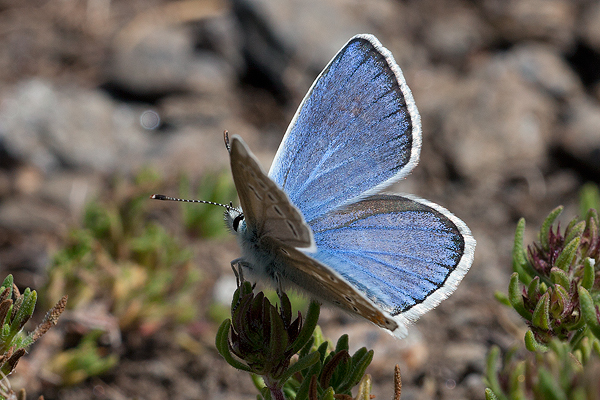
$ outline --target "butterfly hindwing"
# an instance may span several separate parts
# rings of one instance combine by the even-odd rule
[[[472,263],[475,243],[468,228],[462,221],[440,206],[411,196],[389,195],[378,195],[369,197],[315,220],[311,225],[318,251],[312,256],[322,263],[337,271],[354,287],[389,315],[401,318],[396,322],[413,321],[436,305],[454,291]]]
[[[314,248],[314,242],[310,228],[305,223],[301,213],[291,204],[287,196],[264,172],[253,155],[242,140],[242,139],[234,135],[231,140],[230,157],[231,168],[234,181],[238,194],[246,223],[248,229],[256,229],[256,236],[268,236],[276,238],[281,242],[290,246],[301,248]]]
[[[359,292],[340,275],[336,271],[321,263],[307,254],[294,248],[285,245],[273,238],[269,238],[261,240],[261,247],[276,255],[272,265],[278,272],[283,280],[284,284],[293,284],[293,289],[298,289],[316,299],[333,304],[350,313],[362,316],[380,327],[393,331],[397,329],[399,325]],[[405,335],[404,325],[400,325],[401,329]]]
[[[404,80],[402,73],[388,50],[383,47],[373,35],[358,35],[351,39],[338,53],[313,84],[300,106],[285,135],[273,162],[269,175],[288,195],[293,204],[299,208],[308,222],[317,217],[366,195],[373,194],[407,174],[418,162],[421,140],[420,118],[410,91]]]

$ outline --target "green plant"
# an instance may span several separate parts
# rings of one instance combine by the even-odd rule
[[[35,342],[57,323],[59,317],[64,310],[67,302],[67,296],[63,296],[59,302],[48,312],[41,323],[29,334],[25,334],[23,330],[25,324],[29,321],[33,314],[37,300],[37,292],[28,288],[21,294],[13,281],[12,275],[8,275],[0,287],[0,374],[3,379],[13,372],[20,358],[26,354],[27,348]],[[0,386],[0,399],[16,398],[16,394],[11,390],[9,384],[3,382]],[[22,391],[21,397],[25,395]]]
[[[526,356],[516,348],[508,352],[504,361],[504,367],[499,367],[500,351],[497,347],[493,348],[488,358],[486,399],[523,399],[527,398],[544,399],[600,399],[597,373],[600,363],[600,221],[596,209],[600,207],[600,199],[595,188],[588,186],[582,194],[582,205],[597,207],[588,209],[583,220],[573,219],[561,233],[560,225],[553,226],[563,208],[559,207],[552,211],[542,225],[536,242],[524,249],[523,240],[525,222],[522,218],[517,225],[513,251],[513,273],[510,280],[507,296],[497,292],[496,297],[503,303],[511,307],[523,317],[529,329],[524,336],[525,347],[530,353]]]
[[[231,310],[231,319],[224,320],[218,331],[216,341],[217,350],[231,366],[250,373],[253,381],[260,393],[259,399],[289,400],[352,399],[351,390],[358,385],[357,399],[365,400],[370,399],[370,376],[364,372],[373,358],[373,351],[362,348],[350,356],[347,335],[340,337],[335,347],[323,338],[317,325],[320,307],[318,303],[311,302],[304,319],[299,311],[294,320],[288,295],[281,293],[279,307],[272,305],[262,292],[255,294],[250,282],[242,282],[234,294]],[[397,370],[396,393],[399,400],[400,387],[399,370]]]
[[[185,176],[181,178],[179,187],[180,197],[185,198],[189,198],[193,197],[214,203],[227,204],[237,197],[234,185],[229,171],[221,171],[223,172],[205,174],[202,178],[194,196],[191,193],[191,185],[189,181]],[[223,213],[214,212],[214,205],[204,204],[199,203],[194,207],[188,207],[182,206],[183,221],[186,228],[189,232],[197,236],[206,238],[222,236],[227,233],[223,220]]]
[[[149,210],[148,193],[154,190],[154,183],[139,180],[135,188],[117,185],[106,203],[91,202],[86,208],[82,228],[71,230],[62,249],[57,252],[49,269],[49,280],[45,291],[51,296],[66,291],[71,297],[70,307],[75,308],[85,307],[96,300],[107,304],[110,313],[118,318],[120,328],[125,331],[139,330],[148,333],[169,322],[184,323],[193,320],[197,316],[196,287],[201,278],[199,270],[193,267],[191,250],[185,248],[157,223],[149,220]]]
[[[97,341],[105,332],[98,330],[92,330],[84,336],[76,347],[63,351],[53,358],[47,367],[49,371],[61,377],[63,385],[74,385],[79,383],[91,376],[99,375],[108,371],[118,364],[119,359],[118,355],[114,354],[108,353],[98,346]]]

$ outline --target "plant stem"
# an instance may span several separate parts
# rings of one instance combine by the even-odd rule
[[[267,376],[263,376],[263,377],[265,384],[271,393],[271,396],[273,400],[285,400],[285,397],[283,391],[281,386],[280,388],[278,381],[274,380]]]

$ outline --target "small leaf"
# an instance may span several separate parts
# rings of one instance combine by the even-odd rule
[[[563,206],[559,206],[552,210],[543,223],[539,233],[539,239],[542,245],[544,250],[549,250],[549,244],[548,239],[550,230],[553,224],[556,219],[562,212],[564,208]]]
[[[556,378],[548,371],[544,368],[540,368],[538,371],[539,383],[538,387],[543,399],[550,400],[569,400],[567,396],[562,389],[558,384]]]
[[[533,299],[539,292],[539,287],[540,281],[539,277],[535,277],[530,283],[527,290],[527,295],[529,299]]]
[[[583,215],[587,213],[589,209],[600,209],[600,191],[597,185],[591,182],[588,182],[583,185],[580,190],[579,195],[579,203],[580,215]]]
[[[357,395],[355,399],[358,400],[370,400],[370,396],[372,384],[372,380],[370,375],[369,374],[365,374],[361,380],[358,386],[358,390]]]
[[[502,304],[506,306],[511,306],[511,304],[509,298],[503,293],[499,291],[495,291],[494,294],[495,299]]]
[[[576,219],[575,219],[571,222],[575,224],[566,230],[565,233],[568,233],[564,240],[564,243],[570,243],[573,239],[577,238],[581,239],[581,237],[586,227],[586,223],[585,221],[581,221],[577,223],[574,223],[578,220]]]
[[[527,267],[528,263],[523,245],[523,240],[525,225],[525,219],[521,218],[518,222],[516,230],[515,235],[512,254],[512,265],[513,269],[519,276],[520,280],[526,284],[528,284],[532,278],[527,272]]]
[[[532,352],[538,352],[543,353],[548,351],[548,346],[544,344],[537,341],[532,331],[528,330],[525,335],[525,345],[527,349],[528,350]]]
[[[337,342],[335,352],[339,352],[343,350],[348,351],[349,351],[349,339],[347,334],[341,335]]]
[[[308,368],[314,364],[319,362],[320,358],[319,353],[315,351],[303,357],[298,359],[299,360],[292,364],[287,369],[280,377],[280,382],[285,382],[292,376],[296,373]]]
[[[532,317],[531,321],[534,326],[541,328],[545,330],[549,330],[550,326],[549,303],[549,294],[547,291],[540,299],[537,304]]]
[[[296,353],[302,349],[309,340],[310,340],[317,325],[320,312],[320,304],[315,301],[311,301],[307,312],[305,318],[304,323],[298,336],[294,342],[292,343],[290,351]]]
[[[485,378],[489,387],[486,391],[486,398],[488,398],[487,394],[488,390],[494,396],[493,399],[499,399],[493,394],[496,393],[501,395],[502,391],[500,383],[498,379],[498,374],[500,366],[500,349],[497,345],[493,345],[490,350],[487,357],[486,362]],[[503,400],[504,400],[504,396],[502,396]]]
[[[588,327],[592,333],[596,338],[600,339],[600,325],[599,314],[597,308],[594,304],[591,296],[587,290],[583,287],[579,287],[578,289],[580,304],[582,315]]]
[[[581,286],[588,290],[591,290],[594,283],[595,277],[595,269],[594,267],[595,263],[594,259],[588,257],[584,260],[583,267],[583,277],[581,281]]]
[[[555,267],[553,267],[550,272],[550,276],[552,283],[560,285],[565,289],[569,289],[570,285],[569,279],[566,274],[563,270]]]
[[[513,399],[522,399],[526,398],[525,395],[525,361],[519,361],[510,374],[510,397]]]
[[[307,400],[309,397],[309,393],[311,389],[311,386],[313,379],[317,384],[316,379],[320,372],[322,366],[320,360],[321,362],[321,356],[319,352],[315,352],[311,354],[318,354],[318,362],[314,363],[305,374],[303,374],[304,379],[300,385],[296,394],[296,400]]]
[[[362,378],[367,368],[370,364],[373,358],[374,353],[373,350],[369,350],[363,357],[353,363],[353,368],[347,376],[345,383],[341,385],[338,389],[339,392],[343,392],[350,391]]]
[[[335,400],[334,395],[335,394],[333,388],[329,387],[324,392],[321,398],[321,400]]]
[[[563,270],[564,271],[568,271],[570,266],[574,260],[577,255],[577,251],[580,243],[581,237],[576,237],[576,238],[567,243],[567,244],[559,255],[555,262],[555,266]]]
[[[248,372],[252,372],[251,368],[234,358],[230,351],[229,347],[229,343],[228,336],[231,325],[231,320],[227,319],[220,326],[217,333],[216,338],[216,347],[219,353],[232,367]]]
[[[529,321],[532,319],[532,313],[525,308],[522,294],[520,288],[519,277],[518,273],[514,272],[511,276],[509,284],[508,293],[508,298],[513,308],[524,318]]]
[[[485,396],[486,400],[499,400],[494,393],[490,388],[486,388],[485,391]]]

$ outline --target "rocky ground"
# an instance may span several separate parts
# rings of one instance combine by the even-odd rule
[[[0,266],[2,274],[14,273],[20,285],[35,288],[43,285],[45,268],[69,227],[78,223],[84,204],[105,192],[106,176],[130,176],[149,165],[168,179],[184,171],[194,180],[209,171],[227,168],[228,158],[221,139],[224,128],[243,137],[266,168],[270,163],[288,123],[312,80],[342,45],[355,33],[374,33],[394,55],[411,88],[423,120],[422,160],[413,173],[392,190],[412,193],[444,205],[467,223],[478,242],[473,267],[455,294],[413,326],[409,338],[400,342],[371,326],[342,318],[332,309],[321,313],[324,333],[332,339],[349,332],[351,347],[368,346],[376,351],[371,370],[377,399],[391,398],[393,366],[399,362],[404,377],[403,399],[483,399],[482,377],[486,352],[493,343],[505,348],[524,337],[520,319],[493,299],[494,290],[506,291],[514,227],[520,216],[527,219],[526,242],[533,240],[536,229],[550,210],[563,203],[566,221],[576,215],[578,190],[585,181],[600,182],[600,3],[590,0],[426,0],[416,1],[232,0],[143,1],[77,0],[0,0]],[[125,342],[119,367],[108,375],[90,379],[75,388],[59,389],[47,383],[29,391],[42,391],[48,399],[126,398],[155,399],[252,399],[256,396],[248,376],[233,372],[207,343],[199,355],[182,349],[160,332],[140,342]],[[212,281],[232,278],[228,262],[238,254],[234,241],[196,242],[198,264]]]

